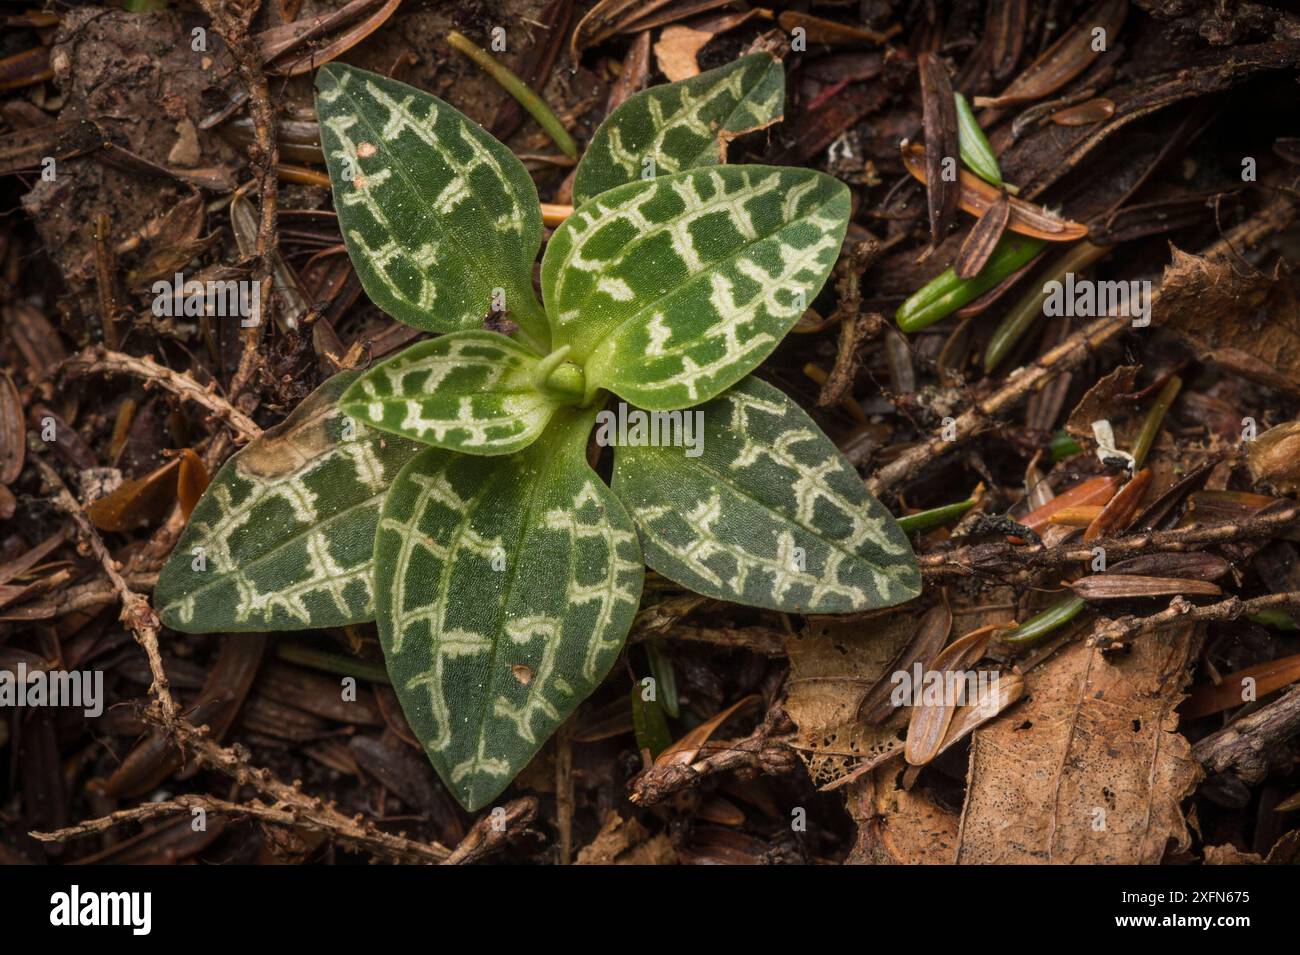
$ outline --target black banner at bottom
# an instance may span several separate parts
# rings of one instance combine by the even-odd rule
[[[465,932],[549,933],[563,926],[586,937],[599,922],[669,931],[685,916],[697,950],[700,930],[712,926],[733,945],[751,933],[765,935],[784,917],[824,938],[863,939],[866,931],[875,945],[897,932],[900,941],[915,940],[916,929],[1017,931],[1045,923],[1061,941],[1131,935],[1182,938],[1193,932],[1225,942],[1241,932],[1284,929],[1294,918],[1295,883],[1287,867],[1054,867],[1030,868],[761,867],[739,869],[699,868],[565,867],[543,872],[535,867],[215,867],[187,866],[168,868],[0,867],[0,910],[8,941],[40,936],[135,945],[236,942],[369,942],[415,931],[435,946],[444,931],[462,940]]]

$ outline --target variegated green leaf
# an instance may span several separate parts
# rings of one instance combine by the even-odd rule
[[[567,408],[557,412],[543,437],[515,456],[488,459],[429,448],[402,470],[387,500],[376,539],[375,568],[380,636],[390,676],[409,722],[444,781],[466,809],[477,809],[499,795],[573,709],[600,683],[618,655],[639,603],[644,570],[634,528],[621,504],[586,463],[585,450],[594,412]]]
[[[647,563],[661,574],[700,593],[745,604],[793,612],[838,613],[894,605],[918,596],[922,582],[908,540],[891,515],[867,492],[859,475],[802,409],[775,388],[751,376],[697,410],[703,414],[703,438],[698,458],[687,457],[678,446],[616,448],[613,487],[637,522]]]
[[[745,133],[761,129],[781,119],[784,105],[784,72],[781,63],[766,53],[757,53],[689,79],[648,89],[629,98],[611,113],[597,131],[577,168],[573,188],[574,202],[580,204],[606,190],[636,180],[724,162],[729,141]]]
[[[540,361],[535,353],[508,338],[492,332],[475,330],[447,334],[412,346],[366,372],[342,395],[342,409],[366,424],[428,444],[472,454],[498,455],[520,450],[537,438],[560,403],[538,382]]]
[[[265,431],[227,461],[199,501],[156,585],[153,599],[165,625],[184,632],[253,631],[339,626],[374,619],[370,561],[378,518],[388,486],[420,446],[358,424],[338,409],[338,399],[357,373],[337,374],[306,398],[282,423]]]
[[[587,388],[604,387],[641,406],[661,410],[686,407],[711,398],[744,377],[770,353],[819,292],[838,255],[850,213],[849,190],[833,178],[811,170],[760,166],[719,166],[624,185],[600,195],[570,216],[551,238],[543,262],[543,292],[556,346],[571,345],[570,360],[585,364]]]
[[[379,75],[332,62],[317,70],[317,113],[338,216],[349,254],[365,291],[376,304],[402,322],[425,330],[446,331],[477,327],[495,306],[503,307],[538,347],[545,346],[546,327],[532,288],[532,268],[540,245],[542,224],[535,185],[517,158],[473,121],[434,96]]]

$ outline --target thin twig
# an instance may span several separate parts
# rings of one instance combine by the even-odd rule
[[[1108,562],[1141,554],[1160,552],[1180,552],[1194,549],[1201,545],[1251,539],[1267,539],[1300,524],[1300,504],[1290,504],[1270,513],[1235,521],[1209,525],[1197,525],[1165,531],[1154,531],[1112,539],[1099,539],[1083,545],[1073,541],[1051,547],[1044,544],[1013,545],[1004,540],[962,546],[951,551],[921,555],[918,560],[923,576],[929,579],[983,575],[1006,579],[1019,569],[1053,569],[1067,564],[1093,561],[1095,548],[1102,548]]]
[[[1128,615],[1115,620],[1100,620],[1088,642],[1105,650],[1111,650],[1123,646],[1136,637],[1179,623],[1231,621],[1270,609],[1300,607],[1300,592],[1286,592],[1245,599],[1235,596],[1213,604],[1197,606],[1182,596],[1175,596],[1164,611],[1145,617]]]
[[[38,455],[32,455],[33,460],[50,492],[53,504],[73,520],[80,534],[104,570],[122,604],[121,620],[131,631],[145,652],[153,679],[151,689],[161,707],[163,724],[170,727],[176,718],[177,706],[172,697],[159,650],[158,637],[161,623],[146,598],[132,590],[123,577],[119,567],[80,504],[73,496],[56,470]]]
[[[1198,741],[1192,748],[1191,756],[1211,771],[1221,773],[1231,770],[1243,781],[1249,784],[1261,783],[1269,772],[1272,761],[1271,757],[1279,745],[1300,733],[1300,687],[1295,687],[1278,699],[1235,721],[1228,726]]]
[[[91,347],[70,357],[63,365],[64,370],[73,375],[87,375],[97,373],[125,374],[159,386],[181,398],[202,406],[225,423],[246,441],[258,436],[262,430],[253,420],[215,392],[198,384],[190,375],[167,368],[148,357],[137,357],[99,347]]]
[[[272,808],[291,814],[295,824],[328,833],[344,845],[368,850],[394,860],[439,863],[450,855],[450,850],[436,842],[422,843],[382,831],[360,814],[350,818],[339,812],[333,804],[303,793],[300,782],[286,784],[267,769],[253,766],[242,746],[224,746],[207,736],[206,728],[196,727],[179,718],[171,728],[173,738],[202,765],[219,771],[237,783],[252,787],[272,802]]]
[[[782,708],[774,704],[762,722],[748,737],[736,740],[707,742],[701,747],[697,758],[689,764],[670,762],[653,766],[637,777],[630,785],[629,800],[635,804],[643,806],[654,805],[679,792],[700,786],[709,776],[728,771],[782,775],[795,772],[800,764],[798,757],[785,741],[774,737],[792,732],[794,727]]]
[[[529,796],[514,801],[480,817],[469,832],[457,847],[443,862],[447,865],[462,865],[477,861],[530,831],[528,827],[536,818],[538,807],[537,798]]]
[[[255,247],[258,261],[255,275],[261,284],[262,313],[258,321],[247,329],[243,353],[230,385],[231,400],[237,402],[254,377],[261,363],[260,348],[261,337],[273,305],[273,281],[274,257],[278,244],[278,180],[276,169],[279,159],[275,112],[264,72],[257,43],[249,35],[249,26],[260,5],[260,0],[244,5],[216,0],[200,0],[200,4],[211,20],[213,27],[225,42],[243,78],[248,94],[249,111],[254,124],[254,140],[249,150],[259,187],[260,220]]]

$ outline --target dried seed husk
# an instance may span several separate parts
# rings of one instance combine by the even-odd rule
[[[1008,198],[1004,195],[999,198],[977,221],[960,248],[953,268],[959,278],[966,279],[972,278],[982,270],[997,247],[1006,228],[1010,212]]]
[[[1124,21],[1127,10],[1127,0],[1100,0],[1009,85],[1000,96],[991,98],[976,97],[975,106],[994,108],[1021,105],[1046,96],[1060,88],[1087,69],[1102,54],[1092,48],[1093,30],[1099,27],[1104,29],[1108,48]]]
[[[1039,531],[1048,524],[1052,515],[1063,508],[1094,505],[1103,505],[1109,501],[1116,491],[1120,478],[1115,475],[1102,475],[1084,481],[1060,493],[1046,504],[1029,512],[1017,522],[1032,530]]]
[[[986,31],[986,39],[989,45],[989,66],[993,76],[999,80],[1005,80],[1015,68],[1022,53],[1027,25],[1027,0],[993,0],[988,7],[988,27]]]
[[[851,25],[796,11],[783,11],[778,18],[778,24],[787,34],[800,26],[806,31],[808,41],[834,46],[859,46],[865,43],[884,43],[901,31],[901,26],[893,25],[882,32]]]
[[[1131,522],[1136,513],[1142,498],[1152,478],[1150,469],[1142,469],[1114,495],[1094,521],[1087,528],[1083,536],[1085,543],[1104,536],[1110,536],[1123,531]]]
[[[925,668],[941,652],[950,635],[953,617],[946,600],[927,611],[922,617],[912,637],[882,674],[880,678],[864,695],[858,707],[858,718],[869,724],[877,725],[885,721],[896,709],[892,699],[894,687],[893,677],[895,673],[910,670],[915,662],[920,662]]]
[[[291,21],[266,30],[253,38],[265,72],[269,74],[292,76],[311,71],[345,52],[375,31],[391,17],[402,0],[353,0],[343,6],[326,14]],[[337,31],[337,35],[323,46],[319,41]]]
[[[1109,119],[1115,114],[1116,104],[1111,100],[1099,97],[1071,106],[1058,110],[1050,115],[1050,121],[1060,126],[1074,126],[1089,125]]]
[[[934,54],[927,52],[919,55],[917,61],[921,84],[923,112],[923,125],[926,143],[924,158],[931,240],[936,247],[947,234],[955,216],[961,190],[958,172],[959,142],[955,101],[947,69]],[[954,174],[950,180],[943,175],[945,162],[951,164]]]
[[[689,731],[684,736],[662,751],[655,760],[655,766],[674,765],[687,766],[694,762],[701,748],[718,728],[739,711],[750,707],[759,703],[761,698],[756,694],[750,694]]]
[[[1101,505],[1074,505],[1060,508],[1051,514],[1047,522],[1052,525],[1080,528],[1087,528],[1100,516],[1104,509]]]
[[[184,516],[188,520],[193,510],[209,484],[209,476],[203,462],[193,450],[188,448],[181,451],[177,482],[176,496]]]
[[[989,720],[1000,714],[1023,696],[1025,687],[1024,677],[1016,671],[1003,671],[998,674],[996,696],[983,704],[968,704],[958,708],[954,715],[942,742],[935,756],[939,755]]]
[[[1007,228],[1018,233],[1047,241],[1067,242],[1085,238],[1088,234],[1088,227],[1081,223],[1057,217],[1036,204],[1009,196],[1010,210]],[[1004,193],[999,189],[975,175],[959,169],[958,178],[959,191],[958,204],[964,211],[977,216],[983,215]],[[917,144],[905,144],[902,151],[904,165],[912,176],[928,186],[928,151]]]
[[[1225,676],[1218,684],[1209,684],[1198,686],[1192,689],[1188,698],[1179,708],[1179,715],[1185,719],[1193,719],[1218,713],[1244,704],[1247,700],[1243,699],[1244,681],[1252,680],[1250,700],[1258,699],[1300,680],[1300,653],[1252,666]]]
[[[913,706],[908,728],[904,754],[906,761],[913,765],[923,765],[931,761],[938,752],[957,708],[956,704],[947,700],[938,704],[925,703],[923,697],[919,705]],[[983,657],[994,632],[1004,625],[991,624],[967,633],[942,650],[924,671],[927,675],[932,672],[943,674],[965,670]]]
[[[1249,492],[1222,490],[1201,490],[1192,493],[1189,498],[1189,508],[1183,519],[1184,523],[1193,521],[1204,523],[1231,521],[1256,515],[1266,508],[1276,505],[1284,499]]]
[[[1209,581],[1178,578],[1155,577],[1129,574],[1095,574],[1077,580],[1070,584],[1071,590],[1078,596],[1086,600],[1128,599],[1178,595],[1207,596],[1221,596],[1222,589]]]
[[[1138,556],[1121,561],[1107,567],[1107,572],[1113,574],[1134,574],[1142,576],[1167,577],[1206,580],[1215,580],[1227,573],[1231,566],[1228,561],[1218,555],[1202,552],[1189,553],[1160,553]]]
[[[1210,462],[1199,467],[1190,472],[1161,494],[1144,509],[1134,522],[1134,528],[1140,531],[1154,530],[1172,511],[1182,499],[1203,485],[1217,465],[1217,462]]]

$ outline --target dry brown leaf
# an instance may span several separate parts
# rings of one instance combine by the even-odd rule
[[[789,694],[784,708],[799,730],[790,744],[805,764],[815,786],[832,786],[852,773],[902,752],[906,726],[906,710],[900,711],[879,725],[870,725],[858,719],[857,710],[863,692],[878,682],[915,632],[919,617],[916,611],[899,611],[862,621],[815,618],[805,630],[786,641],[791,670],[787,683]]]
[[[1259,865],[1264,863],[1263,859],[1258,853],[1244,852],[1229,844],[1217,846],[1205,846],[1203,862],[1207,865]]]
[[[937,804],[922,790],[906,790],[899,785],[899,765],[891,761],[854,783],[848,790],[849,811],[858,827],[858,838],[846,861],[851,864],[899,864],[906,865],[951,864],[954,860],[959,821],[958,814]]]
[[[1268,484],[1285,493],[1293,493],[1300,490],[1300,421],[1292,421],[1273,427],[1261,434],[1247,446],[1248,465],[1253,479],[1258,483]]]
[[[647,830],[634,818],[625,820],[616,812],[611,811],[606,816],[599,832],[591,843],[579,850],[576,860],[577,865],[606,865],[677,864],[678,858],[666,834],[661,833],[650,839]]]
[[[653,46],[657,66],[671,83],[695,77],[701,72],[697,58],[699,53],[713,38],[713,34],[682,25],[673,25],[664,29],[660,38]]]
[[[715,37],[744,23],[753,17],[761,15],[770,18],[771,12],[761,8],[698,19],[688,24],[675,24],[665,27],[654,47],[656,62],[661,72],[672,82],[688,79],[699,74],[698,53]]]
[[[86,513],[97,529],[108,531],[125,531],[158,522],[176,499],[176,475],[180,465],[180,458],[174,458],[146,476],[125,481],[114,490],[90,503],[86,508]]]
[[[733,0],[609,0],[599,0],[578,23],[571,37],[570,50],[574,63],[579,63],[581,52],[621,33],[635,33],[665,25],[690,16],[728,5]]]
[[[1160,294],[1152,306],[1152,324],[1165,326],[1185,340],[1201,360],[1291,394],[1300,394],[1300,309],[1297,305],[1295,283],[1289,275],[1267,275],[1250,269],[1241,263],[1204,258],[1173,248],[1171,264],[1165,268]]]
[[[1120,422],[1133,417],[1136,410],[1134,402],[1124,398],[1135,393],[1138,374],[1142,367],[1138,365],[1120,365],[1092,385],[1072,411],[1065,425],[1065,430],[1076,438],[1088,442],[1087,446],[1095,443],[1092,427],[1092,422],[1104,419],[1110,421],[1122,446],[1128,446],[1138,427],[1136,423],[1126,431]]]
[[[1201,775],[1175,714],[1202,638],[1199,629],[1188,626],[1162,633],[1159,639],[1134,641],[1130,655],[1113,663],[1083,641],[1069,644],[1026,675],[1028,699],[975,732],[970,757],[967,795],[957,853],[958,863],[1094,863],[1153,864],[1161,861],[1169,843],[1186,850],[1191,839],[1180,805]]]

